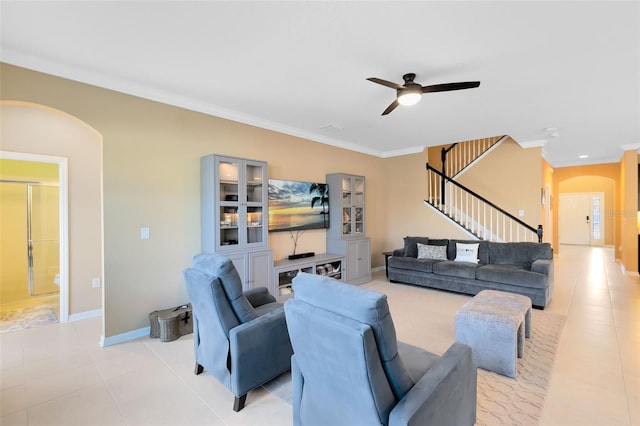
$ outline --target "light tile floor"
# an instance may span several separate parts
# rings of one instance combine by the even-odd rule
[[[0,335],[0,386],[1,392],[0,425],[288,425],[292,423],[290,406],[262,389],[250,392],[244,411],[232,412],[232,394],[208,375],[194,376],[193,371],[193,336],[184,336],[173,342],[163,343],[155,339],[144,338],[106,348],[99,348],[100,317]],[[640,278],[636,275],[622,275],[610,249],[563,246],[556,260],[556,287],[553,299],[547,310],[568,316],[560,342],[551,384],[540,423],[544,425],[640,425]],[[376,272],[374,280],[365,286],[387,293],[399,339],[442,354],[453,341],[455,311],[469,299],[465,296],[386,282],[383,272]]]

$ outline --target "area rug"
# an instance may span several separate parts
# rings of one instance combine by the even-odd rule
[[[542,413],[546,393],[549,386],[555,357],[560,337],[566,318],[561,315],[533,309],[533,325],[531,338],[525,340],[524,358],[518,359],[517,375],[514,379],[478,368],[477,413],[476,426],[513,425],[537,425]],[[264,385],[265,389],[289,404],[292,404],[291,379],[289,371]]]
[[[0,312],[0,334],[17,331],[34,327],[56,323],[58,322],[56,317],[54,308],[50,305],[41,305],[43,306],[28,307],[6,312]]]

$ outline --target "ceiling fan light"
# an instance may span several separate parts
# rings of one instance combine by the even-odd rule
[[[418,93],[414,91],[408,91],[398,95],[397,99],[400,104],[405,106],[409,106],[417,104],[420,100],[422,95],[422,92]]]

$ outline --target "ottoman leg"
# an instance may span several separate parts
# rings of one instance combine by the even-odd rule
[[[526,326],[523,326],[522,321],[518,327],[517,334],[517,354],[518,358],[522,358],[523,357],[524,347],[525,330]]]

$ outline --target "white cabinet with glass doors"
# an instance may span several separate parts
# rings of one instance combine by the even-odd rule
[[[365,178],[361,176],[339,173],[326,175],[327,182],[329,189],[330,227],[327,231],[327,239],[326,246],[328,252],[341,254],[345,256],[345,280],[350,283],[357,284],[365,283],[371,280],[370,255],[370,240],[365,234]]]
[[[234,260],[245,287],[264,285],[270,288],[270,272],[265,272],[264,283],[258,283],[251,277],[252,253],[264,252],[268,259],[273,259],[268,244],[268,227],[267,162],[211,154],[201,158],[201,243],[202,251],[226,255]],[[240,267],[240,254],[246,257],[242,263],[248,267]]]

